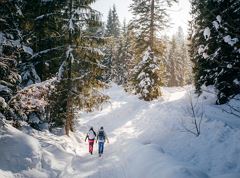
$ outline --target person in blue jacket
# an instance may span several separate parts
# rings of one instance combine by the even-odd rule
[[[98,141],[98,150],[99,156],[100,158],[103,153],[104,149],[104,144],[106,140],[109,144],[109,142],[108,138],[105,132],[103,127],[100,127],[99,131],[98,131],[97,135],[96,144]]]

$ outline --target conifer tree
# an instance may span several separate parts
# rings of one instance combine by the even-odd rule
[[[109,11],[106,28],[105,33],[105,37],[107,37],[107,42],[105,46],[105,51],[104,49],[105,54],[104,65],[106,65],[108,69],[105,74],[105,80],[109,82],[109,81],[116,80],[114,81],[118,83],[116,77],[118,75],[117,70],[118,72],[118,67],[116,64],[119,62],[117,61],[118,55],[117,57],[118,53],[120,34],[120,24],[116,10],[115,4],[114,6],[113,4],[113,8],[109,10]]]
[[[116,9],[116,7],[117,6],[113,5],[112,14],[112,33],[113,33],[112,35],[116,38],[118,38],[120,34],[120,23]]]
[[[217,94],[218,98],[217,103],[220,104],[227,102],[229,98],[234,96],[239,93],[239,76],[240,78],[239,69],[239,47],[238,32],[239,24],[237,23],[239,20],[239,9],[240,1],[229,1],[225,0],[221,1],[202,1],[192,0],[192,9],[194,32],[192,39],[191,54],[191,59],[194,63],[195,83],[198,94],[201,93],[201,89],[202,85],[214,85],[217,90]]]
[[[116,9],[116,7],[114,4],[113,7],[109,9],[108,17],[106,27],[106,32],[105,36],[107,37],[111,37],[118,38],[120,34],[120,23]]]
[[[132,80],[137,92],[139,92],[138,88],[140,83],[137,82],[140,78],[148,78],[150,83],[146,82],[145,93],[149,94],[142,96],[144,100],[151,100],[161,95],[159,87],[164,84],[164,76],[159,75],[164,73],[163,66],[160,66],[160,64],[163,64],[163,59],[164,47],[162,43],[158,43],[160,39],[157,39],[157,32],[161,31],[166,25],[167,20],[167,16],[166,9],[163,7],[171,6],[175,0],[160,1],[154,0],[133,0],[133,2],[130,6],[132,12],[134,17],[131,22],[131,28],[137,33],[135,44],[136,49],[134,54],[134,58],[136,62],[136,65],[139,65],[139,67],[135,67],[135,71],[141,68],[143,61],[146,61],[146,55],[148,60],[148,62],[143,66],[147,69],[141,69],[141,71],[145,71],[144,73],[137,71],[133,72]],[[149,69],[156,65],[162,72],[155,70],[153,71],[157,71],[153,76],[148,69]],[[139,77],[139,72],[142,75]],[[154,77],[150,79],[149,77]],[[142,76],[146,75],[145,77]]]
[[[177,34],[172,36],[172,39],[169,46],[169,50],[167,59],[167,63],[166,67],[169,74],[168,79],[168,86],[182,86],[188,84],[192,81],[190,80],[191,76],[191,64],[190,60],[188,56],[185,39],[184,38],[183,30],[179,27]]]
[[[113,32],[113,19],[112,14],[112,10],[110,7],[108,14],[106,28],[105,32],[105,36],[108,37],[112,36]]]
[[[15,86],[20,80],[14,67],[16,58],[19,62],[18,68],[23,78],[21,85],[23,87],[30,86],[25,88],[15,95],[14,100],[10,103],[19,105],[22,96],[29,99],[31,91],[35,91],[40,95],[32,97],[41,97],[37,100],[45,99],[43,107],[28,107],[26,105],[23,115],[26,121],[33,115],[30,111],[32,108],[36,112],[42,113],[43,118],[52,126],[65,126],[67,135],[73,128],[74,109],[85,109],[89,111],[98,106],[108,98],[97,90],[105,85],[101,81],[102,72],[105,68],[102,64],[102,58],[103,54],[99,48],[99,44],[103,45],[104,40],[88,29],[101,25],[99,18],[99,13],[91,8],[90,4],[94,2],[93,0],[86,0],[82,1],[76,0],[54,1],[22,1],[1,1],[0,11],[5,15],[1,19],[0,40],[0,44],[1,57],[6,58],[6,54],[12,56],[13,60],[2,63],[6,68],[3,72],[10,76],[14,74],[16,81],[11,79]],[[7,53],[5,49],[5,42],[12,44]],[[46,84],[45,80],[55,76],[58,72],[58,77],[50,80]],[[13,69],[8,68],[11,64]],[[33,85],[38,82],[40,85]],[[46,93],[46,88],[48,88],[48,92]],[[47,94],[51,94],[49,98]]]
[[[165,81],[158,76],[163,76],[163,69],[161,64],[157,59],[152,53],[150,46],[142,58],[142,60],[133,70],[133,76],[137,76],[136,77],[133,81],[133,85],[135,86],[136,94],[140,94],[140,98],[145,100],[146,101],[150,101],[154,99],[159,98],[157,97],[162,95],[161,94],[160,86],[163,86],[163,81]]]
[[[74,108],[91,110],[95,106],[103,102],[107,98],[97,90],[105,85],[99,81],[100,77],[104,69],[101,65],[101,61],[103,54],[99,48],[99,44],[103,43],[103,39],[94,36],[86,31],[87,27],[96,25],[100,25],[99,16],[98,12],[93,10],[89,5],[94,1],[90,0],[82,1],[70,0],[68,5],[66,7],[63,20],[68,23],[63,25],[64,29],[63,33],[65,34],[65,52],[62,64],[59,71],[59,80],[67,90],[65,95],[61,95],[66,97],[65,103],[62,103],[66,110],[65,119],[65,129],[67,136],[70,130],[73,131]],[[89,15],[83,15],[83,13],[87,14]]]
[[[131,42],[130,31],[127,25],[125,20],[124,19],[123,26],[121,32],[121,34],[119,40],[119,45],[117,51],[117,53],[114,65],[116,73],[115,76],[116,83],[120,85],[126,85],[129,75],[131,66],[132,64],[132,59]]]
[[[17,65],[19,61],[20,56],[24,53],[24,48],[21,43],[22,35],[18,22],[18,21],[22,16],[21,8],[20,7],[21,1],[0,1],[0,12],[1,16],[0,21],[0,123],[4,119],[14,119],[14,120],[18,119],[17,112],[8,103],[17,92],[18,90],[18,86],[21,81],[21,77],[17,69]]]

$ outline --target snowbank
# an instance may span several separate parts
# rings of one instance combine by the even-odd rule
[[[24,170],[41,167],[40,161],[41,159],[41,151],[39,142],[35,139],[12,127],[8,125],[6,125],[6,127],[1,132],[0,141],[1,145],[0,150],[1,155],[0,158],[0,169],[8,171],[11,171],[15,173]]]

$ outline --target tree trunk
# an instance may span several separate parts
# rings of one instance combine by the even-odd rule
[[[67,57],[68,65],[68,69],[67,82],[68,86],[67,103],[67,111],[66,118],[65,129],[66,135],[70,136],[69,135],[69,132],[70,130],[73,131],[73,112],[72,95],[72,91],[71,93],[72,87],[72,59],[70,51],[68,56]],[[69,28],[69,44],[68,51],[71,48],[72,44],[72,32]],[[72,0],[70,0],[69,5],[69,20],[72,16]]]
[[[154,4],[155,0],[152,0],[151,3],[151,13],[150,11],[151,15],[150,30],[150,45],[149,43],[151,50],[152,51],[153,51],[154,41]]]

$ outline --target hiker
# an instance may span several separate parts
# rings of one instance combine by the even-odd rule
[[[104,144],[107,139],[108,144],[109,142],[109,141],[105,132],[103,128],[104,127],[101,127],[98,132],[97,136],[96,143],[98,142],[98,150],[99,156],[100,158],[103,153],[104,149]]]
[[[92,156],[93,152],[93,148],[94,142],[96,136],[96,132],[94,131],[93,127],[91,127],[86,136],[85,141],[85,143],[88,138],[89,146],[89,152]]]

